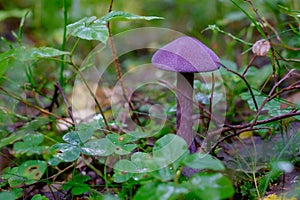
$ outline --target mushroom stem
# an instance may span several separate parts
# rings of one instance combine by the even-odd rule
[[[194,137],[192,128],[193,124],[192,116],[193,106],[193,102],[191,102],[193,98],[193,89],[194,73],[186,73],[180,72],[182,73],[177,73],[177,111],[176,115],[177,123],[177,135],[181,137],[186,141],[191,153],[193,153],[196,151],[194,141]]]

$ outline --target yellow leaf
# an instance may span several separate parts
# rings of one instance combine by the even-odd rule
[[[240,133],[239,136],[241,139],[246,139],[253,136],[253,132],[251,131],[247,131]]]
[[[263,199],[264,200],[298,200],[294,197],[290,198],[280,197],[279,198],[276,194],[272,194],[268,196]]]

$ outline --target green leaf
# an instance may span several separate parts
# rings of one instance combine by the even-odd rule
[[[98,125],[100,124],[96,121],[93,121],[87,124],[79,124],[77,128],[78,128],[78,134],[80,138],[80,140],[84,143],[89,140],[96,130],[102,128]]]
[[[25,61],[37,60],[43,58],[48,58],[60,56],[69,54],[69,52],[61,51],[57,49],[50,47],[31,48],[20,47],[16,49],[15,48],[14,57],[14,58],[24,62]]]
[[[120,198],[118,198],[118,197],[111,194],[103,194],[105,195],[101,194],[99,200],[120,200]],[[97,194],[97,197],[96,196],[95,200],[97,198],[97,199],[98,200],[99,195]]]
[[[135,152],[131,157],[131,161],[136,165],[137,169],[136,173],[140,173],[151,172],[157,170],[161,168],[159,162],[158,164],[156,159],[155,161],[154,159],[150,154],[142,152]]]
[[[49,119],[44,118],[40,117],[41,118],[36,118],[36,119],[29,122],[23,125],[20,129],[9,136],[0,140],[0,148],[1,148],[18,140],[20,140],[26,136],[24,135],[27,135],[31,133],[39,128],[44,125],[45,125],[52,121]]]
[[[72,162],[77,159],[80,155],[80,148],[77,147],[73,145],[65,143],[60,143],[52,146],[52,147],[48,150],[57,152],[52,159],[49,160],[49,164],[55,166],[59,164],[61,162]]]
[[[134,200],[146,199],[149,200],[174,200],[179,199],[180,195],[183,195],[189,192],[186,188],[182,186],[172,182],[170,183],[160,183],[151,182],[139,188],[134,197]]]
[[[102,21],[109,22],[109,21],[116,20],[148,20],[163,19],[162,17],[152,16],[141,16],[126,12],[120,11],[112,11],[99,19]]]
[[[79,146],[83,145],[83,142],[82,142],[78,131],[71,131],[64,135],[62,139],[66,142],[68,143],[76,146],[77,145]]]
[[[89,141],[81,148],[83,153],[87,155],[108,156],[114,153],[115,149],[115,147],[108,139],[104,138],[102,139],[98,139]]]
[[[44,146],[38,146],[44,139],[44,135],[38,133],[36,134],[29,134],[25,136],[24,137],[23,142],[16,142],[13,147],[16,153],[20,153],[28,155],[39,154],[40,154],[47,148]]]
[[[68,190],[72,188],[72,194],[75,195],[79,195],[89,191],[92,188],[87,184],[83,182],[90,180],[90,178],[91,177],[80,174],[78,174],[74,176],[72,180],[65,183],[62,187],[64,190]]]
[[[191,177],[191,178],[187,184],[186,182],[186,188],[190,188],[192,190],[191,191],[190,195],[198,197],[198,199],[202,199],[205,200],[207,199],[212,200],[216,200],[225,199],[231,197],[234,193],[234,189],[229,179],[219,173],[215,174],[197,174]]]
[[[116,146],[115,150],[114,152],[119,155],[127,155],[131,153],[136,147],[137,149],[137,145],[135,144],[127,144],[120,146]]]
[[[25,182],[26,184],[30,184],[34,183],[39,180],[43,175],[46,170],[47,166],[46,162],[45,161],[35,160],[30,160],[21,164],[18,168],[18,175],[19,175],[26,178],[27,179]]]
[[[255,26],[258,32],[265,38],[267,38],[267,37],[264,32],[262,28],[256,20],[256,19],[249,14],[246,10],[241,7],[239,3],[237,3],[233,0],[229,0],[244,13]]]
[[[178,136],[174,134],[168,134],[157,140],[153,148],[153,156],[156,160],[157,158],[161,159],[165,163],[160,163],[165,166],[175,162],[176,161],[186,152],[188,151],[187,146],[185,140]]]
[[[7,70],[9,65],[8,64],[8,60],[0,60],[0,78],[5,74]]]
[[[160,196],[159,198],[156,194],[156,190],[159,184],[156,182],[151,182],[145,185],[144,185],[138,189],[133,199],[135,200],[139,200],[143,199],[148,200],[160,200]]]
[[[272,117],[277,117],[275,116],[286,114],[292,111],[291,108],[288,108],[282,109],[280,104],[281,104],[279,99],[272,99],[272,100],[266,103],[263,108],[263,111],[267,111],[268,115]],[[244,100],[246,100],[251,110],[256,111],[256,109],[253,101],[251,95],[247,92],[241,94],[241,98]],[[267,97],[266,96],[255,91],[254,94],[254,95],[259,108]]]
[[[272,172],[273,170],[282,171],[286,173],[290,173],[294,170],[294,166],[291,162],[283,161],[276,161],[272,162]]]
[[[204,169],[217,170],[224,170],[225,168],[221,161],[218,160],[212,157],[210,154],[194,153],[195,154],[187,155],[183,160],[183,164],[189,167],[196,169],[200,169],[200,170]]]
[[[41,194],[37,194],[33,196],[31,200],[48,200],[48,198],[44,196],[41,195]]]
[[[21,188],[12,188],[11,191],[18,199],[22,197],[23,197],[23,189]]]
[[[127,144],[127,143],[136,141],[137,139],[137,138],[127,134],[120,135],[118,134],[110,134],[105,137],[110,140],[113,145],[114,143],[115,149],[115,153],[119,155],[126,155],[131,153],[137,146],[136,144]]]
[[[108,38],[108,29],[106,25],[106,22],[99,20],[95,20],[98,19],[94,16],[90,17],[86,17],[74,23],[67,26],[67,33],[72,36],[87,40],[97,40],[105,44]]]
[[[247,80],[251,86],[251,88],[257,89],[258,90],[265,81],[272,73],[272,71],[273,69],[271,65],[267,65],[262,68],[259,69],[253,66],[250,67],[247,72],[245,76]],[[244,69],[244,68],[243,68],[239,70],[241,74],[243,73]],[[247,66],[244,67],[246,68]]]
[[[175,172],[173,168],[169,167],[166,167],[162,168],[158,170],[151,172],[151,175],[157,179],[162,181],[163,182],[169,181],[174,179],[175,177]]]
[[[162,183],[164,184],[159,184],[156,191],[156,195],[161,199],[159,200],[177,200],[180,195],[186,194],[190,191],[184,187],[175,183]]]
[[[0,199],[13,200],[17,199],[16,195],[14,193],[6,191],[2,192],[0,192]]]
[[[133,175],[133,173],[137,171],[137,169],[136,165],[132,162],[128,160],[119,160],[114,166],[114,172],[115,172],[113,176],[114,182],[119,183],[125,182],[130,179]]]
[[[11,49],[5,52],[0,54],[0,77],[2,77],[5,73],[7,70],[9,62],[9,60],[13,57],[14,53],[15,50],[13,49]]]
[[[130,142],[133,142],[137,140],[137,138],[133,136],[128,134],[125,134],[121,135],[117,134],[113,133],[115,134],[109,134],[105,137],[110,140],[113,144],[121,146]]]
[[[26,9],[22,9],[24,10],[18,9],[13,9],[11,10],[1,10],[0,13],[0,21],[5,20],[6,18],[10,18],[12,17],[17,18],[21,18],[29,11]]]
[[[18,186],[26,180],[25,178],[18,175],[18,167],[15,167],[11,169],[10,168],[6,168],[3,172],[2,178],[7,179],[10,186],[11,187],[16,187]]]

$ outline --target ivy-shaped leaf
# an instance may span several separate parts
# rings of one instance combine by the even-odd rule
[[[67,26],[67,33],[72,36],[87,40],[97,40],[105,44],[108,38],[108,29],[106,25],[106,22],[99,20],[95,20],[98,19],[94,16],[90,17],[86,17],[74,23]]]
[[[111,12],[102,17],[98,19],[95,16],[82,18],[78,21],[68,25],[67,28],[67,33],[72,36],[87,40],[95,40],[99,41],[105,44],[109,36],[109,32],[107,27],[107,23],[110,21],[115,20],[147,20],[162,19],[164,18],[153,16],[141,16],[121,11],[111,11]]]
[[[114,20],[123,20],[121,21],[128,20],[148,20],[163,19],[162,17],[152,16],[142,16],[126,12],[120,11],[112,11],[107,14],[99,19],[99,20],[107,22]]]
[[[37,60],[43,58],[50,58],[69,54],[69,52],[62,51],[51,47],[30,48],[22,47],[18,47],[20,48],[16,48],[14,52],[14,58],[24,62],[25,61]]]

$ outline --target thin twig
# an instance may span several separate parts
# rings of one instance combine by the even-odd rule
[[[215,143],[211,149],[211,152],[213,152],[219,144],[226,140],[230,138],[238,135],[242,132],[254,130],[252,127],[251,129],[252,123],[246,123],[248,124],[229,126],[226,125],[222,128],[209,133],[210,134],[221,134],[229,131],[234,130],[234,133],[227,135],[220,139]],[[276,116],[268,119],[257,121],[256,122],[255,126],[259,125],[266,124],[276,121],[291,117],[297,116],[299,115],[300,117],[300,112],[295,110],[294,110],[289,113],[282,115]]]
[[[126,100],[130,109],[133,113],[134,120],[135,118],[137,122],[137,123],[143,131],[142,123],[140,122],[138,114],[136,114],[134,107],[131,101],[132,100],[129,100],[126,94],[127,93],[123,82],[121,68],[119,60],[117,54],[116,49],[113,42],[112,34],[110,24],[110,22],[108,22],[107,25],[109,35],[108,39],[109,45],[110,46],[113,58],[113,60],[116,70],[118,80],[120,84],[124,99]],[[108,12],[110,12],[112,11],[113,1],[114,0],[111,0],[110,3]]]
[[[0,86],[0,90],[4,92],[7,95],[19,101],[27,106],[31,107],[39,111],[44,114],[51,116],[55,118],[63,121],[73,126],[74,124],[66,119],[63,118],[57,115],[42,108],[33,104],[32,104],[25,100],[8,91],[1,87]]]
[[[276,69],[276,65],[279,66],[279,63],[275,56],[275,48],[274,50],[270,35],[267,30],[266,26],[264,25],[264,21],[263,19],[258,12],[258,11],[255,7],[253,2],[251,1],[253,0],[244,0],[249,3],[252,9],[256,15],[258,22],[259,22],[263,32],[265,39],[268,39],[269,43],[270,41],[271,50],[271,54],[272,56],[270,57],[272,65],[273,73],[275,80],[274,78],[275,83],[277,82]]]
[[[55,86],[59,91],[63,98],[65,104],[68,110],[68,113],[73,123],[76,127],[77,124],[72,111],[72,108],[69,104],[65,94],[59,82],[58,81],[55,85]]]
[[[268,101],[269,103],[269,101],[277,96],[278,96],[278,92],[275,93],[275,95],[272,95],[276,88],[285,80],[290,77],[292,73],[295,70],[290,70],[283,78],[274,85],[269,93],[268,97],[264,99],[264,100],[260,106],[258,110],[257,108],[257,112],[252,122],[252,124],[251,128],[253,128],[254,127],[259,116],[263,109],[263,108]]]
[[[248,70],[257,56],[255,53],[253,56],[247,65],[247,66],[244,71],[242,75],[244,78]]]
[[[53,112],[52,111],[55,103],[58,107],[59,104],[58,101],[58,97],[59,93],[58,92],[58,88],[56,87],[54,87],[54,91],[51,103],[48,107],[47,110],[48,108],[49,112]]]
[[[232,70],[228,68],[224,65],[220,63],[222,67],[226,69],[228,71],[240,77],[245,83],[249,91],[253,101],[255,107],[258,112],[258,106],[254,95],[251,87],[247,80],[246,80],[244,76],[241,75],[235,71]]]

